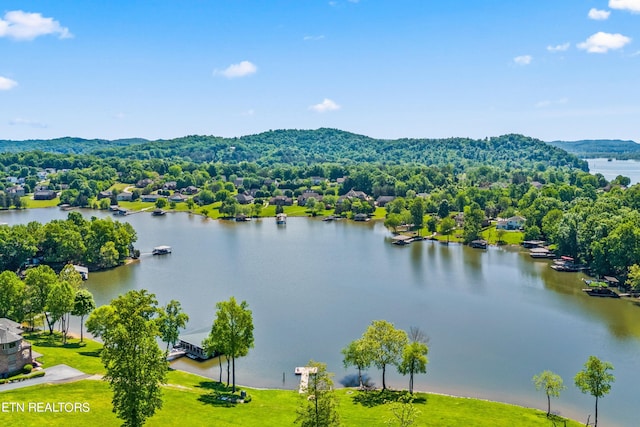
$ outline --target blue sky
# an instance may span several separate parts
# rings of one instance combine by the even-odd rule
[[[0,139],[25,139],[70,136],[111,139],[134,137],[157,139],[196,134],[238,136],[274,129],[332,127],[380,138],[420,137],[435,138],[456,136],[478,138],[516,132],[545,140],[607,138],[640,140],[640,0],[479,0],[457,1],[411,0],[247,0],[173,1],[111,0],[107,2],[3,0],[0,11]]]

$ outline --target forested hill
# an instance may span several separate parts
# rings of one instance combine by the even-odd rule
[[[112,148],[145,143],[150,141],[145,139],[135,138],[114,140],[71,138],[73,137],[65,137],[56,139],[44,140],[28,140],[22,141],[4,140],[0,140],[0,152],[8,152],[37,151],[67,154],[85,154],[95,150],[107,147]]]
[[[640,159],[640,144],[629,140],[581,140],[577,141],[553,141],[548,144],[560,148],[576,155],[582,158],[606,158],[629,159]]]
[[[142,159],[153,158],[186,159],[197,162],[236,162],[243,161],[254,162],[260,165],[289,164],[306,165],[320,163],[335,163],[346,164],[365,163],[443,165],[451,165],[457,169],[482,164],[504,165],[513,168],[532,168],[537,163],[553,166],[577,167],[586,170],[586,163],[560,149],[550,148],[544,142],[520,135],[507,135],[479,140],[464,138],[432,139],[410,139],[382,140],[338,130],[325,128],[314,130],[277,130],[236,138],[226,138],[207,136],[191,136],[163,141],[157,141],[115,149],[96,150],[93,154],[106,157],[114,155]]]
[[[168,140],[147,141],[141,140],[129,140],[109,141],[66,138],[59,140],[52,140],[48,147],[41,141],[11,142],[12,147],[18,146],[25,150],[37,149],[48,151],[60,141],[65,141],[68,153],[88,153],[103,158],[112,157],[142,159],[164,159],[209,162],[233,163],[245,161],[264,166],[281,164],[298,165],[308,165],[322,163],[354,164],[361,163],[441,165],[449,165],[460,172],[468,167],[490,164],[510,169],[532,169],[539,165],[588,169],[585,162],[559,148],[554,148],[539,140],[514,134],[476,140],[467,138],[382,140],[334,129],[323,128],[315,130],[277,130],[235,138],[226,138],[211,136],[189,136]]]

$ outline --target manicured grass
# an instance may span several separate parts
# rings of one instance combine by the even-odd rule
[[[73,338],[68,338],[66,346],[62,344],[61,335],[57,332],[50,336],[47,331],[37,333],[28,333],[24,334],[25,339],[32,344],[33,351],[44,355],[36,360],[42,362],[44,368],[50,367],[60,364],[65,364],[73,367],[87,374],[100,374],[105,372],[100,358],[101,344],[93,340],[85,339],[81,344],[79,339]]]
[[[251,403],[235,404],[217,398],[228,393],[226,387],[208,379],[182,372],[171,371],[168,376],[168,384],[164,386],[164,406],[145,424],[151,426],[179,425],[190,426],[278,426],[292,425],[303,398],[295,390],[263,390],[243,388],[251,398]],[[117,426],[122,424],[111,411],[111,392],[106,382],[99,380],[84,380],[72,383],[25,388],[0,394],[4,402],[36,402],[88,402],[90,411],[86,413],[25,413],[3,414],[3,426],[64,426],[74,422],[84,425]],[[517,426],[532,427],[553,425],[543,411],[487,401],[420,393],[416,393],[414,406],[421,412],[415,426]],[[337,389],[336,394],[339,412],[343,426],[354,426],[383,427],[391,416],[388,402],[396,398],[398,394],[391,392],[359,392],[352,389]],[[577,427],[579,423],[568,420],[566,426]],[[563,425],[562,421],[556,420],[557,425]]]
[[[267,390],[242,387],[252,399],[249,403],[235,404],[219,397],[232,394],[226,386],[210,379],[180,371],[170,371],[164,388],[164,407],[145,424],[151,426],[179,425],[192,426],[277,426],[292,425],[303,398],[295,390]],[[29,387],[0,393],[0,401],[24,403],[25,412],[2,413],[2,426],[65,426],[75,423],[79,425],[117,426],[122,424],[112,412],[111,391],[106,381],[90,379],[70,383]],[[543,411],[495,402],[422,393],[416,393],[414,405],[421,412],[415,426],[458,426],[462,425],[485,426],[552,426],[553,422],[547,418]],[[343,426],[383,427],[391,416],[389,402],[398,398],[399,392],[381,391],[360,392],[353,389],[337,389],[336,394],[339,412]],[[63,363],[90,374],[105,373],[99,357],[100,343],[89,340],[81,344],[72,338],[66,346],[62,346],[59,335],[50,336],[46,333],[25,334],[32,343],[34,350],[45,355],[39,360],[45,362],[45,367]],[[55,403],[59,402],[88,403],[89,412],[28,412],[29,402]],[[581,424],[567,419],[567,426],[576,427]],[[563,425],[563,420],[556,418],[556,425]]]
[[[519,231],[505,231],[502,235],[501,241],[502,240],[501,244],[513,245],[517,245],[521,244],[524,239],[524,233]],[[490,244],[497,244],[498,240],[498,233],[494,224],[493,226],[488,227],[482,231],[482,238],[486,240]]]
[[[33,195],[29,195],[21,197],[22,206],[28,208],[36,208],[57,207],[61,200],[57,197],[51,200],[33,200]]]

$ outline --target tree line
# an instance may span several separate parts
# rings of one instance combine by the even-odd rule
[[[129,223],[114,221],[109,218],[101,219],[93,217],[87,221],[79,212],[70,212],[66,220],[53,220],[45,224],[31,222],[25,225],[0,226],[0,270],[18,271],[25,268],[42,263],[58,268],[67,264],[81,264],[93,269],[109,268],[122,264],[126,258],[136,254],[132,244],[137,240],[136,232]]]

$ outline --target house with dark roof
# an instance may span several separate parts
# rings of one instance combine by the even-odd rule
[[[51,200],[56,198],[57,197],[57,193],[55,191],[51,190],[39,190],[34,192],[33,199],[36,200]]]
[[[322,200],[322,195],[314,191],[310,190],[305,190],[299,197],[298,195],[297,201],[299,206],[305,206],[307,202],[310,198],[314,198],[317,202]]]
[[[239,204],[248,204],[253,203],[254,199],[254,197],[248,194],[243,194],[237,194],[235,197]]]
[[[33,363],[33,355],[30,343],[24,340],[21,335],[23,331],[20,324],[9,319],[4,318],[0,318],[0,377],[6,377],[11,374],[21,371],[25,365]]]
[[[281,206],[292,206],[293,204],[293,199],[289,197],[287,197],[283,195],[278,195],[280,196],[275,196],[270,199],[269,202],[270,205]]]
[[[395,196],[379,196],[376,200],[376,205],[380,207],[383,207],[388,203],[394,200],[395,198]]]

